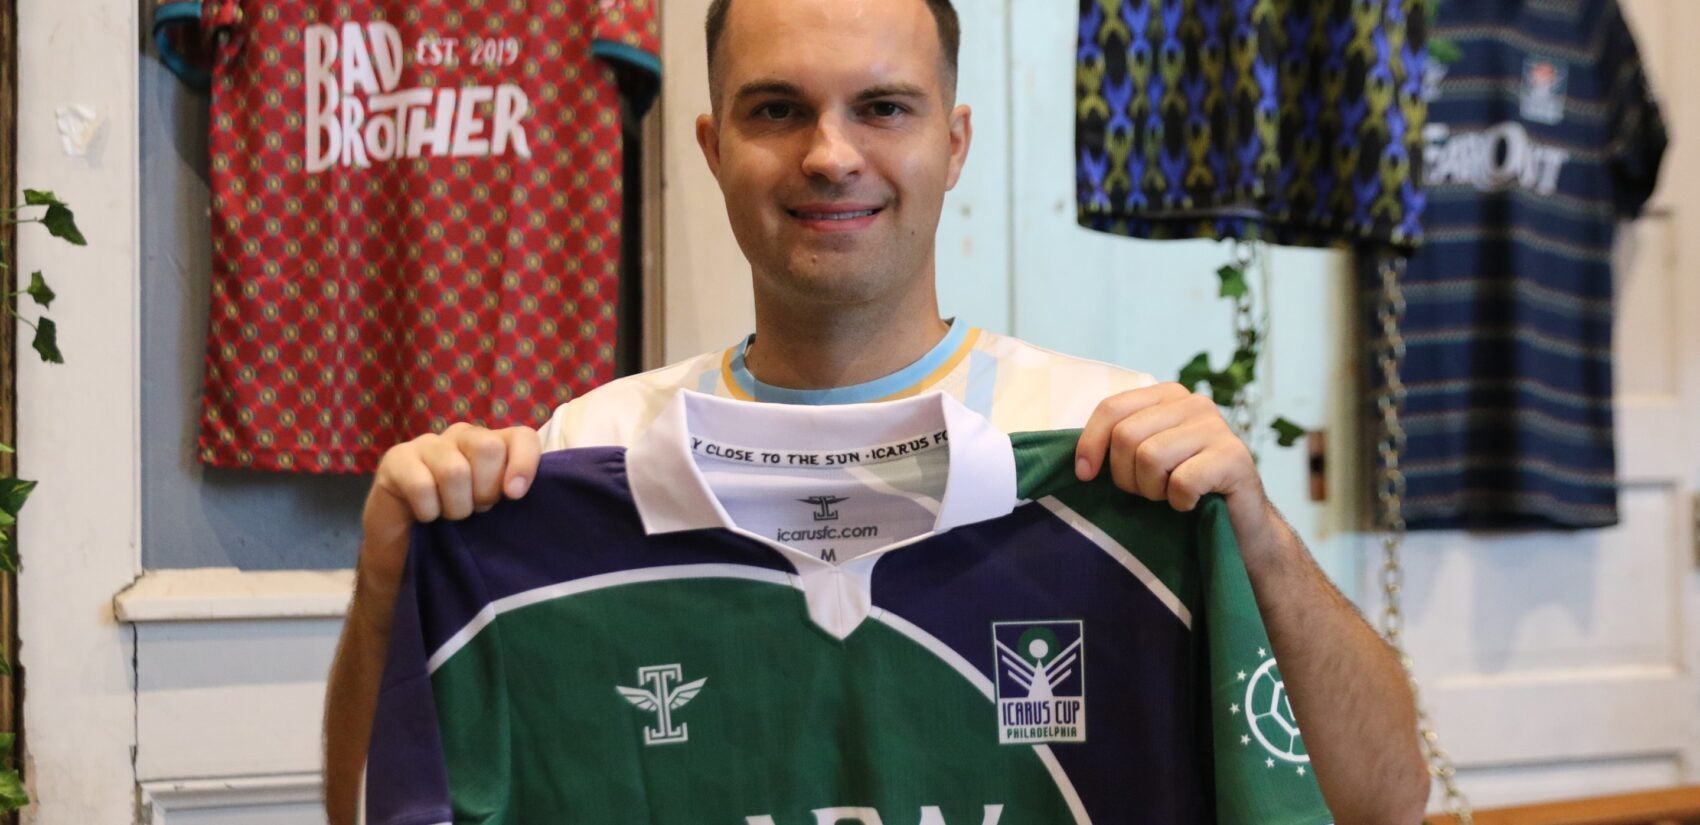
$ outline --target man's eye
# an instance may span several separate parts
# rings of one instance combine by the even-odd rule
[[[876,117],[883,118],[894,117],[903,113],[905,109],[902,105],[894,102],[884,101],[880,101],[871,104],[868,111]]]
[[[787,119],[795,112],[790,104],[780,103],[767,103],[757,108],[754,113],[757,118],[772,120],[782,120]]]

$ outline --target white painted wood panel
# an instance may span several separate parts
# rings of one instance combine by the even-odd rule
[[[341,620],[275,620],[151,623],[137,626],[136,777],[141,781],[320,771],[320,735],[325,683],[342,624]]]
[[[1669,219],[1661,213],[1624,227],[1615,296],[1621,323],[1616,333],[1617,346],[1636,353],[1639,357],[1622,359],[1616,376],[1617,392],[1621,397],[1652,399],[1671,396],[1678,388],[1677,368],[1680,352],[1671,345],[1677,342],[1677,310],[1681,303],[1674,293],[1675,285],[1666,275],[1678,250]]]
[[[1484,767],[1469,770],[1466,779],[1468,793],[1478,808],[1523,804],[1531,801],[1571,799],[1620,793],[1628,789],[1647,789],[1667,787],[1685,782],[1683,765],[1666,756],[1594,759],[1577,762],[1555,762],[1499,768]]]
[[[662,240],[664,357],[668,364],[710,350],[725,348],[753,330],[754,314],[748,264],[733,238],[721,193],[702,156],[694,135],[697,115],[709,112],[703,20],[710,0],[668,0],[660,6],[664,73],[661,99],[663,220]]]
[[[28,225],[18,232],[18,273],[45,270],[59,296],[52,309],[67,364],[44,366],[20,334],[17,348],[19,473],[41,482],[20,520],[19,655],[28,691],[21,711],[27,735],[23,766],[34,804],[21,816],[24,823],[122,823],[134,818],[135,792],[131,763],[135,726],[129,634],[113,617],[110,598],[138,573],[137,195],[137,71],[138,4],[72,0],[26,0],[18,4],[18,171],[22,187],[54,190],[72,206],[90,245],[74,249]],[[82,106],[95,117],[90,139],[67,149],[55,124],[59,109]]]

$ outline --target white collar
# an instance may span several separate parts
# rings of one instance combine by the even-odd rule
[[[932,535],[960,526],[1009,514],[1018,502],[1013,451],[1008,436],[946,394],[931,393],[891,402],[814,406],[738,401],[682,389],[628,448],[626,468],[632,494],[647,535],[716,527],[731,529],[737,527],[710,490],[692,456],[691,436],[742,445],[780,450],[828,451],[838,449],[857,449],[943,429],[948,432],[949,472]]]

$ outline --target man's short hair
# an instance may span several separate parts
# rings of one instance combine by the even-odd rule
[[[940,41],[944,86],[948,97],[953,97],[957,75],[960,40],[960,22],[951,0],[924,0],[935,21]],[[713,0],[706,15],[705,26],[709,79],[711,86],[711,97],[717,80],[715,69],[717,49],[724,31],[731,0]],[[713,103],[718,106],[717,98]]]

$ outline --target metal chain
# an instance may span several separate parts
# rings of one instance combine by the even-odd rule
[[[1256,455],[1256,441],[1261,395],[1248,386],[1236,392],[1227,416],[1230,423]],[[1252,346],[1259,352],[1259,362],[1263,350],[1261,339],[1265,331],[1254,310],[1253,289],[1234,299],[1234,329],[1237,348]],[[1256,243],[1244,240],[1235,240],[1232,245],[1232,264],[1248,277],[1258,257]],[[1267,305],[1268,296],[1264,295],[1263,300]]]
[[[1376,400],[1382,426],[1377,448],[1381,459],[1378,485],[1384,556],[1381,579],[1385,602],[1381,622],[1382,633],[1394,649],[1404,667],[1416,705],[1421,747],[1430,772],[1443,783],[1445,810],[1464,825],[1473,825],[1472,804],[1457,784],[1455,767],[1449,753],[1442,747],[1434,725],[1422,702],[1412,660],[1403,643],[1402,587],[1404,578],[1400,555],[1407,529],[1401,508],[1407,483],[1399,461],[1406,446],[1406,434],[1399,419],[1406,392],[1400,377],[1400,367],[1406,348],[1399,328],[1406,306],[1400,283],[1405,267],[1404,257],[1381,254],[1377,263],[1381,286],[1376,315],[1383,336],[1376,350],[1383,384]]]

